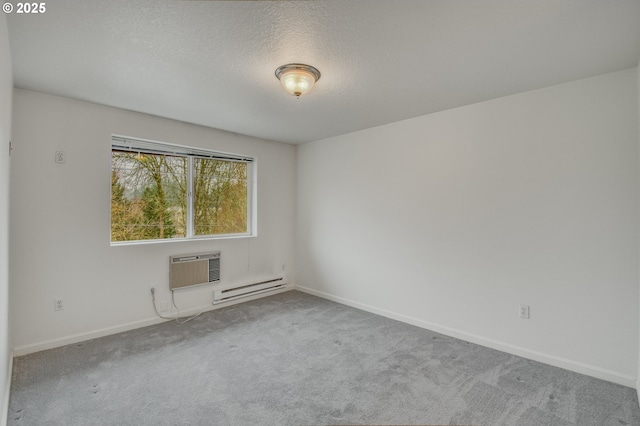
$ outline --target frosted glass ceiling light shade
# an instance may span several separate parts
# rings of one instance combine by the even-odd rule
[[[275,72],[276,77],[279,79],[284,90],[298,98],[302,95],[308,93],[319,79],[321,75],[318,69],[311,66],[303,64],[292,63],[278,67]]]

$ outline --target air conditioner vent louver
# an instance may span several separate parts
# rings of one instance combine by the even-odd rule
[[[170,256],[170,289],[173,290],[193,286],[212,283],[220,280],[220,252],[209,252],[207,253],[200,253]]]
[[[220,279],[220,261],[219,257],[215,259],[209,259],[209,282],[213,282],[221,280]]]

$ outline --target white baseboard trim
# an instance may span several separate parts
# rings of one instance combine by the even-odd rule
[[[16,357],[59,347],[84,341],[128,331],[169,321],[155,316],[154,317],[115,326],[67,336],[13,348],[13,353]],[[209,304],[183,310],[180,311],[181,317],[193,315],[199,312],[206,312],[223,308],[261,298],[292,290],[294,289],[294,285],[287,285],[286,287],[269,292],[262,293],[235,300],[214,305]],[[170,317],[171,313],[161,313]]]
[[[10,391],[11,387],[12,371],[14,354],[13,351],[9,351],[9,356],[7,370],[7,379],[5,384],[5,388],[4,399],[2,402],[2,416],[0,419],[0,426],[6,426],[7,424],[9,409]]]
[[[513,345],[437,324],[372,306],[317,290],[297,285],[294,289],[319,297],[362,310],[386,317],[456,338],[539,362],[590,376],[629,387],[639,389],[636,377],[627,376],[613,371],[593,366]]]

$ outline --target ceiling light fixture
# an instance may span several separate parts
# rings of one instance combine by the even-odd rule
[[[303,95],[309,92],[320,78],[321,74],[319,70],[312,66],[298,63],[292,63],[290,64],[282,65],[275,70],[275,76],[279,79],[284,90],[298,98]]]

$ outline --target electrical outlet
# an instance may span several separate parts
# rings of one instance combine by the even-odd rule
[[[56,151],[55,154],[55,162],[59,164],[64,164],[66,161],[66,155],[65,151]]]
[[[161,312],[165,312],[168,311],[169,307],[168,301],[161,301],[160,304],[160,310]]]
[[[527,305],[520,305],[520,311],[519,309],[520,314],[520,318],[527,319],[531,318],[530,317],[530,307]]]
[[[64,309],[64,302],[62,298],[58,298],[54,299],[54,310],[56,311],[60,311]]]

